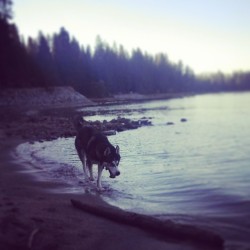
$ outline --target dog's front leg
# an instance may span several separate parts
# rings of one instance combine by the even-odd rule
[[[98,171],[97,186],[98,190],[102,191],[103,189],[101,184],[101,180],[103,168],[104,168],[102,164],[98,164]]]

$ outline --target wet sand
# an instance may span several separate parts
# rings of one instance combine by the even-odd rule
[[[75,208],[71,203],[72,199],[87,203],[95,207],[104,207],[108,209],[109,205],[103,202],[98,195],[80,194],[60,194],[51,192],[52,189],[67,185],[63,183],[39,182],[23,171],[24,167],[22,163],[16,159],[11,155],[12,150],[20,143],[27,141],[42,140],[52,139],[66,132],[59,129],[62,125],[62,130],[67,128],[68,123],[63,125],[61,116],[56,117],[28,116],[24,115],[19,112],[11,112],[7,114],[5,110],[0,123],[0,137],[1,141],[0,146],[0,242],[1,250],[18,249],[54,249],[112,249],[181,249],[201,249],[200,245],[197,246],[183,241],[172,240],[168,237],[160,237],[152,232],[126,224],[120,222],[116,222]]]

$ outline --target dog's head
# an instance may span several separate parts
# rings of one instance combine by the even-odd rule
[[[105,166],[106,170],[108,170],[110,174],[110,178],[115,178],[115,177],[120,175],[120,171],[119,171],[118,167],[120,160],[121,156],[120,158],[119,146],[116,146],[116,148],[112,146],[113,147],[107,147],[104,152],[105,162]]]

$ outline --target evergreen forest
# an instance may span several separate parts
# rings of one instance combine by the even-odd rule
[[[191,68],[185,65],[180,61],[176,63],[169,60],[167,54],[161,53],[155,55],[151,55],[142,51],[138,48],[129,52],[121,45],[114,44],[110,46],[97,35],[95,49],[89,46],[83,47],[63,26],[57,33],[50,35],[44,35],[41,31],[36,38],[29,37],[27,41],[24,42],[18,31],[17,25],[12,22],[12,6],[13,4],[11,0],[0,0],[0,89],[11,88],[43,87],[48,88],[56,86],[71,86],[78,91],[88,97],[102,97],[111,96],[115,94],[134,93],[148,94],[167,93],[179,93],[192,92],[197,93],[225,91],[239,91],[250,90],[250,72],[233,72],[230,75],[219,72],[207,75],[196,75]]]

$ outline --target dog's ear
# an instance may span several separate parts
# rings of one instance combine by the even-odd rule
[[[118,145],[116,147],[116,153],[119,154],[120,154],[120,149]]]
[[[111,151],[109,147],[107,147],[104,152],[104,156],[108,156],[111,152]]]
[[[84,123],[84,120],[82,116],[81,115],[78,119],[78,123],[81,125],[85,124]]]
[[[82,127],[84,124],[84,120],[82,116],[78,115],[76,115],[73,119],[73,123],[74,125],[76,130],[79,131]]]

